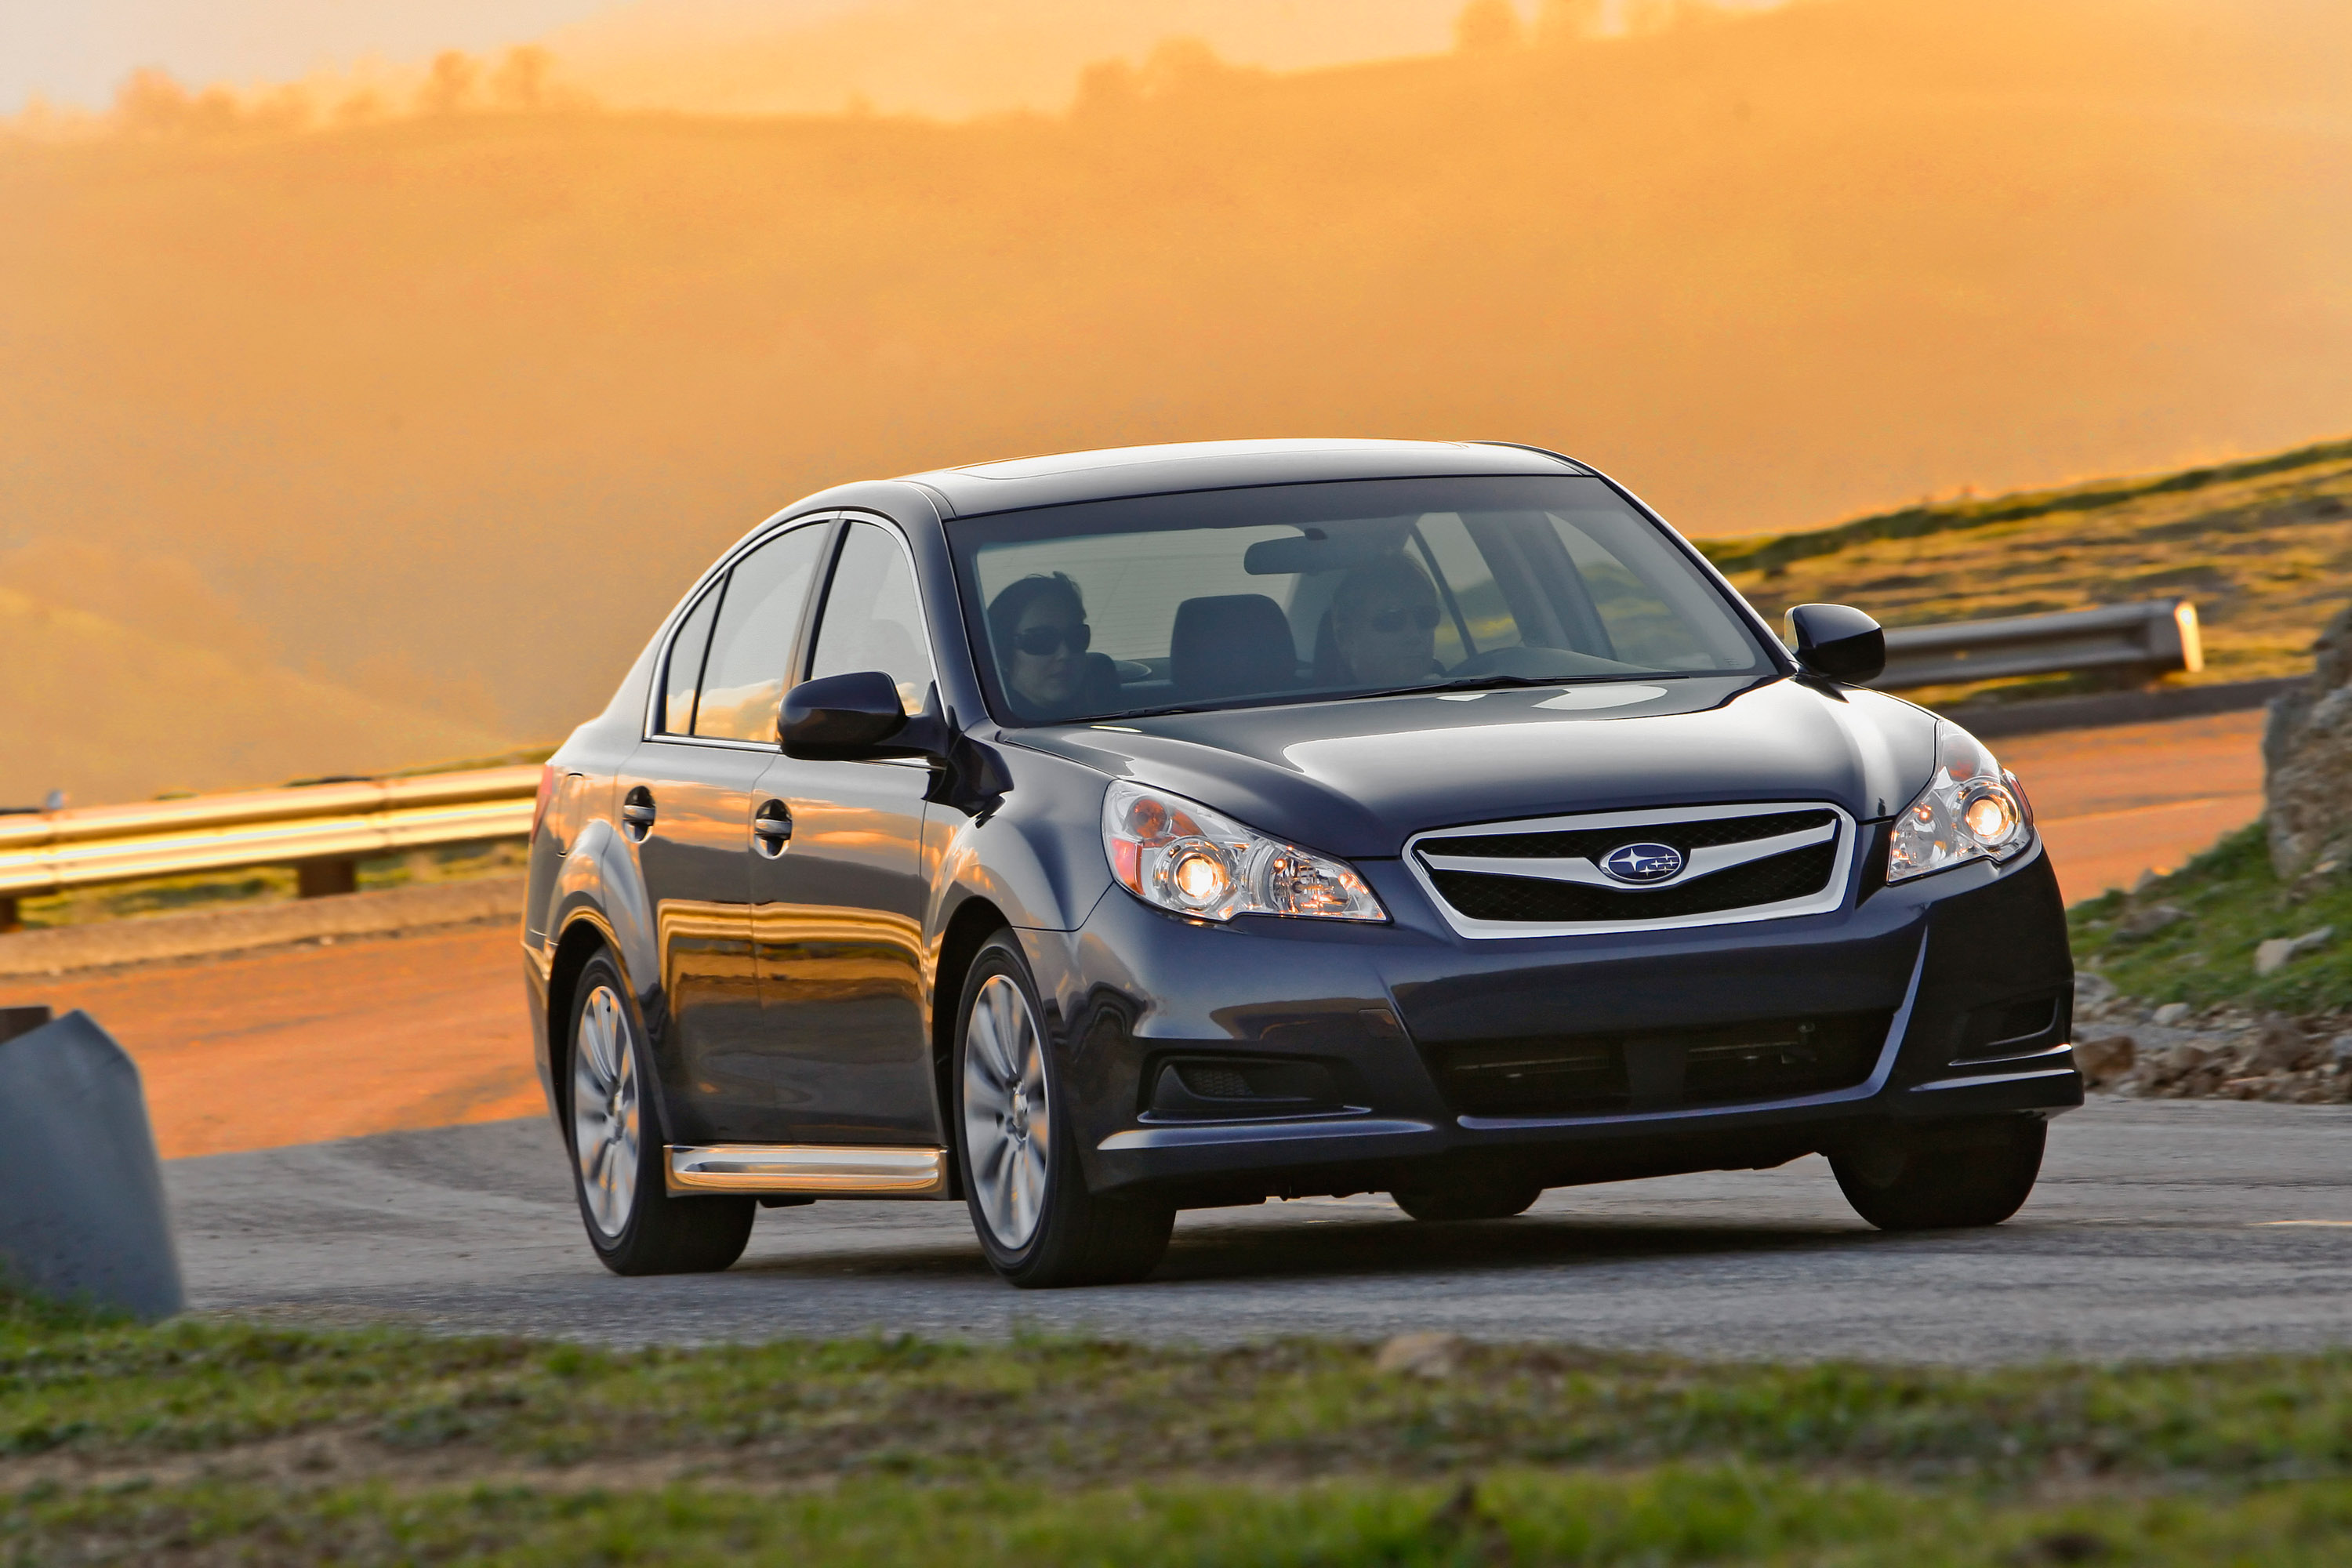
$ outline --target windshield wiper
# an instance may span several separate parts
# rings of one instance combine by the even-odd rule
[[[1401,695],[1444,693],[1448,691],[1563,686],[1574,684],[1581,678],[1533,678],[1497,674],[1489,674],[1443,681],[1363,691],[1335,693],[1332,700],[1351,700]]]

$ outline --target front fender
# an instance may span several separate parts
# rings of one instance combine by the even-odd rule
[[[944,812],[946,829],[933,887],[932,935],[943,932],[960,908],[973,898],[986,898],[1016,929],[1075,931],[1112,884],[1098,826],[1107,776],[1094,770],[1044,753],[1024,751],[1017,759],[1014,786],[979,813]]]

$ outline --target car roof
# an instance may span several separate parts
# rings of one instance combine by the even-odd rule
[[[959,466],[904,476],[906,481],[923,485],[945,500],[951,515],[967,515],[1135,496],[1276,484],[1461,475],[1589,474],[1591,470],[1562,456],[1532,447],[1495,442],[1348,439],[1276,439],[1213,441],[1109,448]]]

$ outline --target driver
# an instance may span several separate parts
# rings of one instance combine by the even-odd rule
[[[1077,584],[1065,573],[1024,576],[999,592],[987,609],[987,621],[1007,692],[1025,717],[1045,719],[1073,715],[1083,706],[1082,692],[1087,683],[1091,632]]]
[[[1343,679],[1373,687],[1408,685],[1443,672],[1434,657],[1434,632],[1440,618],[1438,595],[1421,563],[1403,554],[1391,554],[1351,569],[1335,590],[1330,627]]]

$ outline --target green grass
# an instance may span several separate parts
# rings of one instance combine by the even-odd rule
[[[894,1338],[618,1352],[550,1342],[186,1321],[147,1328],[0,1297],[0,1563],[2303,1563],[2352,1561],[2352,1353],[2165,1364],[1990,1369],[1692,1362],[1545,1347],[1468,1347],[1444,1378],[1380,1372],[1370,1346],[1307,1339],[1232,1349],[1146,1348],[1055,1338],[981,1347]]]
[[[28,930],[163,914],[291,900],[297,896],[297,875],[291,868],[260,867],[109,884],[21,900],[20,919]],[[528,860],[528,848],[520,839],[445,846],[360,860],[357,867],[358,890],[366,891],[425,883],[522,874]]]
[[[1459,1482],[1402,1485],[1354,1477],[1280,1488],[1196,1481],[1080,1490],[866,1483],[816,1492],[756,1492],[682,1487],[624,1492],[491,1486],[406,1491],[378,1486],[298,1492],[218,1484],[98,1493],[37,1492],[0,1505],[0,1562],[490,1563],[519,1564],[834,1563],[933,1568],[941,1563],[1013,1563],[1135,1568],[1224,1563],[1436,1565],[1767,1563],[1937,1568],[1948,1564],[2335,1564],[2352,1548],[2352,1487],[2320,1482],[2185,1496],[2130,1497],[2036,1505],[1729,1465],[1612,1474],[1505,1471]]]
[[[2072,907],[2068,918],[2076,963],[2113,981],[2124,994],[2151,1003],[2183,1001],[2200,1006],[2220,1002],[2303,1014],[2352,1010],[2352,868],[2297,889],[2281,884],[2269,865],[2263,824],[2258,822],[2225,837],[2183,868],[2129,895],[2116,890]],[[2334,927],[2336,941],[2263,979],[2253,973],[2254,950],[2263,940]],[[2136,938],[2126,928],[2128,914],[2160,904],[2179,910],[2183,917],[2155,932]]]

